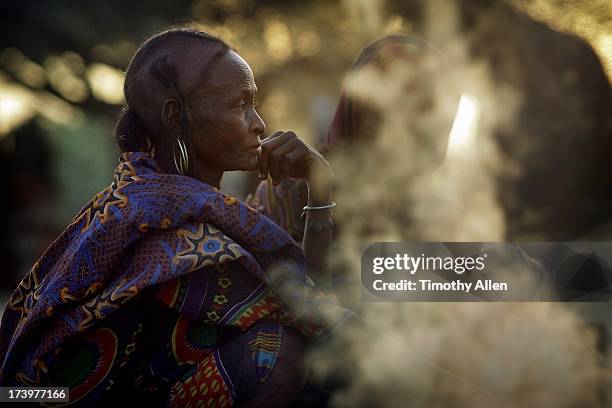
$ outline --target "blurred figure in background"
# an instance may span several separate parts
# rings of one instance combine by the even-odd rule
[[[458,89],[447,86],[448,67],[441,53],[423,41],[411,36],[397,34],[383,37],[363,48],[352,65],[346,81],[324,144],[320,148],[332,161],[336,160],[336,171],[342,171],[342,167],[350,168],[351,164],[347,161],[374,168],[378,165],[379,154],[385,154],[373,145],[406,152],[407,165],[402,168],[400,184],[409,184],[412,178],[437,169],[445,159],[449,133],[459,97]],[[254,194],[246,200],[259,211],[267,215],[284,228],[296,239],[300,240],[303,226],[300,216],[306,201],[306,186],[303,180],[285,179],[277,185],[270,179],[261,183]],[[409,201],[400,204],[401,210],[393,212],[393,204],[380,208],[379,214],[368,214],[374,216],[381,216],[405,225],[410,223]],[[438,98],[435,86],[445,86],[447,92],[444,98]],[[382,181],[386,175],[382,166],[381,171],[370,175]],[[350,194],[351,184],[338,186],[338,190],[345,190]],[[394,135],[381,142],[387,131]],[[425,114],[433,115],[426,121],[422,119]],[[354,197],[358,201],[363,197]]]
[[[432,43],[440,46],[449,66],[458,71],[455,84],[462,82],[461,74],[481,64],[487,72],[469,83],[468,78],[455,92],[475,92],[481,123],[476,120],[472,164],[480,163],[458,179],[463,191],[476,188],[487,191],[486,204],[476,202],[466,203],[466,197],[452,197],[454,188],[450,183],[444,185],[443,177],[433,177],[429,185],[447,192],[427,198],[433,201],[454,200],[455,205],[439,205],[435,202],[425,203],[427,191],[416,200],[422,208],[411,208],[406,201],[403,214],[393,214],[382,208],[389,220],[399,223],[422,220],[424,225],[416,225],[398,236],[409,239],[455,240],[460,239],[561,241],[581,238],[598,239],[609,237],[612,232],[609,210],[612,206],[612,187],[608,163],[612,148],[612,103],[610,85],[601,63],[589,45],[579,38],[556,31],[522,13],[503,1],[482,0],[462,2],[440,0],[431,2],[397,3],[390,9],[415,21],[415,30]],[[372,94],[384,105],[382,112],[390,119],[418,112],[409,105],[416,91],[436,88],[451,70],[435,74],[414,63],[412,69],[421,76],[405,94],[405,112],[394,112],[396,107],[383,98],[402,86],[389,86],[394,74],[385,74],[389,81],[378,81],[379,90],[371,89],[366,75],[353,75],[363,70],[360,64],[370,58],[364,48],[352,68],[353,85],[349,97],[345,89],[329,132],[328,145],[338,143],[353,144],[357,134],[380,134],[380,110],[373,109]],[[296,238],[300,235],[299,203],[304,201],[304,188],[285,180],[281,186],[260,185],[252,201],[253,205],[279,222]],[[412,163],[402,169],[418,168],[420,158],[427,160],[428,141],[443,147],[444,143],[430,131],[429,138],[419,138],[419,126],[439,122],[441,139],[448,136],[450,119],[437,120],[427,115],[439,109],[423,100],[422,117],[412,116],[414,127],[410,131],[420,143],[405,158]],[[469,214],[470,224],[475,225],[481,208],[486,208],[478,231],[461,234],[455,230],[468,227],[457,224],[452,231],[443,231],[447,219],[461,219],[461,214]],[[356,95],[369,93],[369,109],[360,109]],[[409,197],[428,189],[424,187],[398,196]],[[462,61],[456,61],[456,49],[466,50]],[[439,103],[441,93],[432,91],[436,96],[429,101]],[[377,170],[381,184],[386,169]],[[482,182],[469,182],[472,177],[487,179]],[[472,166],[467,159],[460,166]],[[449,28],[441,22],[452,20]],[[445,172],[452,175],[461,169]],[[368,216],[377,216],[367,209]],[[441,98],[450,102],[454,97]]]
[[[468,2],[456,1],[418,2],[422,8],[421,31],[435,44],[444,44],[458,39],[466,44],[470,60],[486,62],[490,74],[492,95],[482,112],[482,116],[502,116],[512,95],[517,95],[519,100],[516,112],[494,124],[492,136],[500,154],[498,163],[490,162],[489,169],[499,169],[496,190],[506,218],[506,240],[524,240],[563,241],[581,238],[590,239],[609,238],[612,233],[610,211],[612,207],[612,180],[609,164],[612,147],[612,104],[610,84],[599,59],[589,44],[576,36],[560,32],[541,22],[536,21],[504,1],[476,0]],[[443,8],[454,4],[457,11],[457,31],[440,29],[438,22]],[[403,5],[397,3],[397,11],[402,12]]]

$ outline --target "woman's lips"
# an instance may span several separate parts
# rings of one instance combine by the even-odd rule
[[[257,155],[261,154],[261,145],[259,144],[257,145],[255,145],[248,148],[247,151]]]

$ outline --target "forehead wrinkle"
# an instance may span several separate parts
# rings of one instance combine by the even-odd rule
[[[202,102],[213,100],[213,102],[221,100],[232,99],[244,93],[243,89],[245,90],[249,88],[237,87],[233,86],[231,82],[226,82],[220,85],[214,86],[201,87],[195,92],[193,96],[197,98],[202,98]],[[231,92],[235,90],[238,92]],[[250,91],[247,92],[250,94]]]
[[[226,71],[232,76],[239,77],[240,87],[244,87],[245,84],[250,88],[255,88],[255,83],[254,76],[250,67],[242,57],[233,51],[232,53],[228,53],[228,57],[226,60],[231,68]],[[231,57],[233,53],[235,57]]]

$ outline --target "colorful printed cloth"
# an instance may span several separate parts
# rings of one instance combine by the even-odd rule
[[[1,385],[71,384],[71,396],[97,403],[123,387],[171,396],[174,402],[195,391],[188,384],[207,378],[200,386],[216,394],[211,401],[221,406],[220,399],[231,405],[235,390],[223,361],[231,361],[237,350],[248,346],[259,377],[263,379],[271,368],[282,337],[282,327],[291,324],[307,336],[320,339],[350,316],[350,312],[338,306],[332,297],[324,296],[309,284],[301,249],[282,228],[250,207],[206,184],[185,176],[160,173],[154,161],[145,152],[124,153],[111,185],[92,199],[31,269],[9,300],[2,318],[0,352],[3,358],[0,380]],[[235,343],[234,351],[222,358],[224,347]]]
[[[259,212],[269,217],[291,235],[295,240],[299,242],[303,239],[304,229],[304,221],[301,216],[303,207],[307,204],[308,194],[308,190],[305,180],[288,178],[283,180],[276,186],[272,185],[270,177],[265,181],[260,182],[254,194],[248,196],[246,202]]]

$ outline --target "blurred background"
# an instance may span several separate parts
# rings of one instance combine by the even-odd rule
[[[337,158],[337,177],[344,188],[338,192],[338,221],[344,234],[363,241],[406,239],[438,241],[529,241],[612,240],[612,173],[609,160],[612,149],[612,108],[610,82],[612,75],[612,3],[608,0],[300,0],[159,0],[135,1],[3,0],[0,4],[0,181],[2,191],[0,233],[1,288],[7,294],[88,199],[109,184],[119,155],[113,139],[113,127],[123,101],[123,71],[138,46],[151,35],[171,26],[188,24],[222,37],[251,64],[260,91],[259,110],[270,131],[291,129],[313,144],[324,140],[351,65],[362,46],[387,33],[404,33],[421,37],[442,52],[464,87],[450,136],[448,168],[404,191],[396,186],[413,157],[387,143],[385,155],[366,162]],[[601,406],[605,400],[600,361],[585,357],[590,346],[604,353],[609,346],[612,321],[607,301],[597,307],[583,306],[578,313],[597,333],[590,341],[579,328],[575,315],[558,306],[464,305],[430,306],[410,304],[376,305],[363,313],[399,336],[396,345],[364,338],[359,341],[379,351],[373,354],[358,348],[356,359],[401,388],[409,378],[414,389],[441,391],[439,377],[418,377],[411,365],[421,352],[436,362],[445,361],[461,373],[499,389],[519,406]],[[346,394],[346,407],[370,394],[386,401],[389,389],[371,373]],[[242,198],[254,189],[255,177],[232,173],[223,178],[223,189]],[[462,150],[470,139],[480,148],[479,165],[451,153]],[[463,203],[458,213],[438,198],[451,189]],[[475,344],[492,350],[498,370],[492,375],[490,362],[476,361],[485,355]],[[409,229],[399,231],[403,212],[409,211],[414,220]],[[542,400],[539,393],[551,377],[560,378]],[[359,251],[345,253],[353,261],[349,268],[359,271]],[[397,358],[399,349],[412,350],[406,361]],[[384,108],[395,114],[403,109],[402,103]],[[370,217],[359,221],[353,215],[365,209]],[[450,397],[465,396],[449,385]],[[438,79],[422,77],[421,86]],[[431,406],[426,391],[422,406]],[[519,382],[527,378],[536,378],[530,385]],[[483,406],[471,400],[464,405]],[[383,202],[370,197],[383,195]]]

